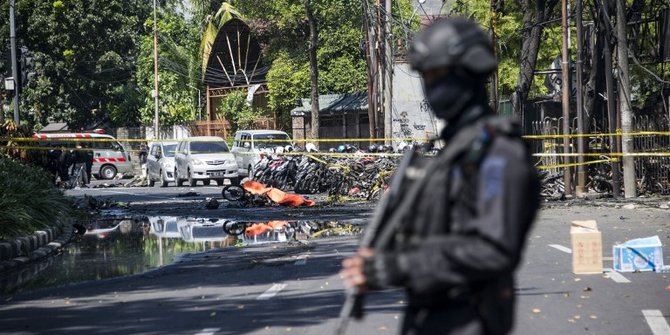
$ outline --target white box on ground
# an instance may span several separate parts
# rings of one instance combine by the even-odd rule
[[[664,268],[663,259],[662,244],[658,236],[641,238],[630,240],[624,243],[613,246],[613,270],[621,272],[648,271],[653,271]]]

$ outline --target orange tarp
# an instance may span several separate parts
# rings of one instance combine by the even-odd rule
[[[263,184],[255,181],[248,180],[243,183],[242,187],[249,192],[256,195],[261,195],[265,194],[273,201],[281,205],[296,207],[302,205],[311,206],[316,205],[314,201],[306,199],[299,195],[290,193],[287,193],[275,188],[271,187],[267,187]]]
[[[255,223],[257,224],[253,224],[245,229],[245,235],[250,236],[256,236],[268,231],[272,229],[268,224],[262,223]]]
[[[288,224],[288,221],[270,221],[267,223],[257,223],[253,224],[245,229],[245,235],[250,236],[256,236],[262,234],[266,232],[274,229],[278,229]]]
[[[250,180],[246,180],[242,185],[243,188],[249,192],[255,195],[262,195],[267,193],[271,188],[266,187],[264,184],[254,181]]]

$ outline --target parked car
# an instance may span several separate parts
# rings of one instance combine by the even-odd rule
[[[169,182],[174,182],[175,159],[174,159],[177,142],[156,142],[149,144],[149,153],[147,157],[146,168],[146,174],[149,187],[154,185],[157,180],[161,187],[167,187]]]
[[[191,187],[195,187],[198,181],[202,181],[204,185],[209,185],[211,181],[216,181],[218,185],[224,185],[224,180],[228,179],[231,184],[239,184],[238,170],[235,158],[222,138],[213,136],[201,136],[197,137],[191,137],[179,142],[175,154],[175,181],[177,186],[181,186],[186,180]]]
[[[84,142],[88,142],[93,150],[94,156],[91,170],[91,174],[97,179],[112,179],[119,173],[132,173],[133,169],[130,156],[122,144],[112,136],[107,134],[91,133],[39,133],[33,135],[33,138],[38,139],[37,145],[45,147],[62,148],[74,148],[75,144],[75,139]]]
[[[235,157],[238,167],[238,174],[241,176],[249,176],[253,175],[253,169],[256,164],[261,158],[261,152],[276,152],[279,147],[283,151],[289,151],[293,150],[293,145],[288,134],[282,131],[274,130],[240,130],[235,133],[234,141],[231,150]]]

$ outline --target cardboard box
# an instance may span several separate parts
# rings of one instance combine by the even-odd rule
[[[585,221],[572,221],[570,231],[572,247],[572,271],[576,274],[601,274],[603,270],[602,243],[602,234],[597,228],[597,224],[595,220],[589,220]]]
[[[623,272],[644,271],[653,271],[664,268],[662,246],[659,236],[651,236],[653,237],[641,238],[627,241],[625,243],[613,246],[613,267],[615,271]]]

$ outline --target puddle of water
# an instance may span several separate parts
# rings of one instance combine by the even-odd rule
[[[200,252],[232,246],[243,246],[264,243],[271,243],[334,236],[358,234],[362,228],[362,222],[358,221],[343,222],[327,221],[288,221],[246,222],[215,218],[202,218],[163,216],[146,217],[131,218],[109,218],[97,220],[89,225],[85,234],[78,237],[64,249],[61,254],[23,268],[0,277],[0,293],[5,295],[42,288],[58,286],[72,283],[110,278],[140,273],[177,261],[185,254]]]

